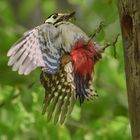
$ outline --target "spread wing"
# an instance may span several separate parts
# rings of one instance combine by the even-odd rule
[[[69,22],[66,22],[62,23],[56,27],[55,26],[51,24],[46,24],[48,23],[39,26],[25,33],[23,37],[15,43],[11,49],[8,52],[7,56],[11,57],[10,58],[8,64],[10,66],[12,66],[13,71],[18,71],[19,74],[23,74],[27,75],[32,71],[38,67],[42,67],[44,71],[51,74],[55,74],[60,64],[60,58],[63,51],[67,53],[67,52],[71,53],[71,50],[74,44],[78,39],[83,38],[86,40],[88,39],[87,35],[79,28],[73,24]]]
[[[81,38],[88,42],[88,37],[81,29],[69,22],[59,23],[59,24],[55,26],[51,24],[44,24],[35,28],[32,30],[24,34],[24,36],[9,50],[7,55],[10,57],[8,65],[12,66],[13,70],[19,72],[19,74],[23,74],[27,75],[37,67],[42,67],[43,70],[40,78],[41,82],[45,89],[45,94],[43,114],[48,109],[48,121],[54,114],[54,120],[56,124],[59,120],[62,124],[66,117],[71,113],[73,106],[75,102],[75,98],[74,98],[77,94],[77,87],[78,87],[75,83],[76,81],[74,77],[73,68],[71,61],[70,63],[71,58],[64,56],[71,53],[72,48],[77,41]],[[90,99],[89,96],[84,98]],[[62,55],[64,59],[62,61]]]
[[[9,65],[13,67],[11,68],[15,71],[18,71],[19,74],[23,74],[27,75],[28,74],[36,68],[38,67],[42,67],[46,72],[53,74],[56,72],[59,66],[60,62],[60,55],[58,51],[59,45],[60,47],[60,42],[58,39],[58,35],[59,33],[57,28],[55,28],[55,26],[47,24],[43,24],[43,25],[37,27],[30,31],[25,33],[23,37],[17,42],[13,45],[13,46],[8,52],[7,56],[11,57],[10,58],[8,64]],[[57,43],[58,44],[54,43],[54,40],[58,40]]]

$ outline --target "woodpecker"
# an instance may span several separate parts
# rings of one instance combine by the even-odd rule
[[[75,25],[70,22],[71,18],[75,16],[75,12],[69,13],[56,13],[48,17],[44,24],[36,27],[31,30],[24,33],[23,37],[14,44],[10,49],[7,54],[9,58],[8,65],[12,66],[12,70],[16,71],[20,74],[28,75],[35,69],[40,66],[41,72],[40,79],[41,83],[45,89],[45,96],[43,106],[43,115],[47,110],[47,116],[48,122],[53,116],[55,125],[58,121],[63,124],[65,120],[71,113],[75,104],[76,100],[79,100],[81,105],[85,100],[92,100],[97,94],[93,86],[93,77],[94,67],[95,63],[99,60],[101,52],[98,46],[89,38],[85,32]]]

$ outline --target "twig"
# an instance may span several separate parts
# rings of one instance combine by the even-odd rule
[[[114,52],[114,58],[116,58],[116,53],[117,55],[116,50],[116,44],[118,40],[119,35],[118,33],[113,43],[112,44]]]
[[[89,40],[88,43],[90,43],[95,36],[101,31],[104,26],[104,22],[102,21],[101,21],[98,27],[92,35]]]
[[[114,50],[114,56],[116,59],[116,44],[118,40],[118,38],[120,34],[117,34],[117,35],[112,43],[106,43],[106,45],[100,49],[99,50],[98,52],[101,53],[103,53],[107,47],[108,48],[109,46],[113,46]]]

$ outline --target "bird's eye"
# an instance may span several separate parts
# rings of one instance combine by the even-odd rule
[[[54,19],[56,19],[58,16],[58,14],[55,14],[51,17]]]

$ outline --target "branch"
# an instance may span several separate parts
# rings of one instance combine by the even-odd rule
[[[88,43],[92,41],[93,38],[97,36],[98,33],[102,30],[105,25],[103,21],[101,21],[98,27],[91,36],[88,42]]]
[[[116,44],[118,40],[118,38],[120,35],[121,34],[117,34],[117,35],[112,43],[106,43],[105,46],[104,46],[101,48],[97,49],[98,53],[102,53],[106,50],[105,49],[111,46],[113,46],[114,50],[114,56],[116,59]]]

